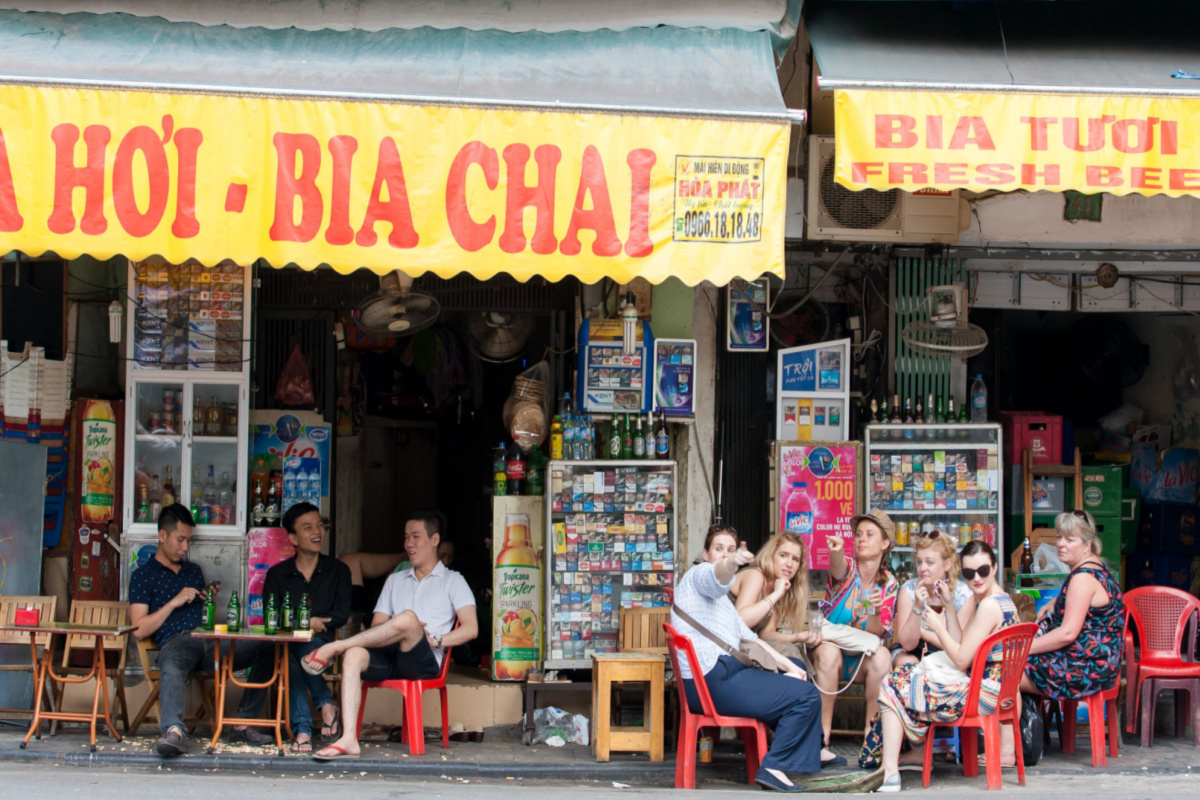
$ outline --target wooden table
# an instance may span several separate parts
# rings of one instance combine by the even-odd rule
[[[664,757],[664,687],[665,659],[659,655],[634,653],[593,654],[593,710],[594,730],[592,740],[592,750],[598,761],[608,762],[612,751],[649,752],[651,762],[662,762]],[[640,682],[647,684],[643,702],[643,726],[617,726],[611,724],[611,700],[613,683]]]
[[[107,684],[109,673],[106,664],[104,640],[111,637],[126,637],[134,628],[129,625],[115,627],[83,624],[60,623],[49,621],[33,626],[1,625],[0,630],[7,633],[28,632],[35,677],[33,716],[30,727],[19,748],[24,749],[32,737],[40,738],[41,721],[77,721],[90,723],[90,751],[96,752],[96,726],[101,717],[99,711],[100,701],[103,696],[103,719],[111,735],[120,743],[121,738],[111,718]],[[94,636],[93,667],[86,675],[58,675],[53,670],[53,636],[71,634]],[[65,712],[61,710],[43,711],[40,700],[47,686],[47,680],[64,684],[83,683],[95,679],[92,712]],[[46,633],[51,636],[39,662],[36,651],[36,637],[37,633]]]
[[[195,638],[215,640],[214,654],[215,686],[215,707],[216,715],[212,741],[207,750],[208,754],[213,754],[224,725],[268,726],[274,729],[279,755],[284,755],[282,729],[286,727],[289,740],[293,738],[288,710],[290,690],[287,643],[307,640],[287,634],[270,635],[254,631],[224,632],[195,629],[190,635]],[[244,689],[267,689],[276,686],[276,709],[274,719],[229,717],[224,715],[224,708],[227,688],[230,683]],[[268,642],[274,645],[274,668],[270,679],[260,682],[243,682],[234,677],[234,661],[235,647],[238,642]],[[229,640],[228,653],[222,655],[220,645],[221,640]]]

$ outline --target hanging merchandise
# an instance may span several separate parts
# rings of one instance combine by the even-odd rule
[[[671,416],[691,416],[694,412],[694,397],[696,340],[691,339],[657,339],[654,348],[654,411],[661,409]]]
[[[767,314],[767,302],[769,287],[768,279],[763,278],[756,281],[732,281],[726,289],[726,350],[733,352],[766,352],[770,346],[769,336],[770,320]]]
[[[779,441],[849,440],[850,338],[781,350],[777,354],[776,437]]]
[[[549,364],[543,361],[525,370],[515,378],[511,392],[502,409],[503,423],[520,449],[527,454],[534,448],[547,440],[548,434],[549,402],[545,388],[550,378]]]
[[[643,413],[651,409],[652,394],[648,389],[652,381],[651,362],[654,340],[649,323],[644,321],[636,324],[632,352],[625,353],[625,323],[620,319],[584,319],[580,325],[578,337],[578,395],[581,411]]]
[[[300,406],[311,407],[315,406],[315,397],[307,363],[298,343],[293,346],[292,352],[278,380],[274,397],[277,402],[289,406]]]

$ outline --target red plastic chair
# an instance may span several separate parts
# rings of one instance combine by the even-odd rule
[[[1196,632],[1193,618],[1200,613],[1200,600],[1187,593],[1169,587],[1153,586],[1137,588],[1125,594],[1123,599],[1133,625],[1127,627],[1125,641],[1127,672],[1127,692],[1126,696],[1127,730],[1132,733],[1136,731],[1143,688],[1152,689],[1143,706],[1143,744],[1152,744],[1154,697],[1160,688],[1191,687],[1193,705],[1200,705],[1200,697],[1195,696],[1200,684],[1200,663],[1193,660]],[[1136,628],[1140,649],[1140,657],[1135,658],[1132,634],[1128,627]]]
[[[983,641],[974,658],[971,670],[971,678],[963,716],[952,722],[938,722],[936,727],[979,728],[983,730],[987,755],[987,789],[1000,789],[1002,784],[999,753],[1001,749],[1001,724],[1011,724],[1016,742],[1020,742],[1019,719],[1020,714],[1019,685],[1025,671],[1028,654],[1038,628],[1034,623],[1023,623],[999,630]],[[989,655],[996,646],[1002,648],[1000,687],[995,713],[984,715],[979,714],[979,697]],[[978,736],[973,733],[961,736],[963,770],[965,777],[976,777],[978,773]],[[923,787],[929,787],[933,758],[934,726],[931,725],[925,741],[923,776]],[[1018,745],[1015,749],[1019,785],[1025,786],[1025,773],[1022,748]]]
[[[689,638],[680,634],[668,623],[663,623],[675,677],[675,682],[680,710],[680,719],[676,766],[675,788],[696,789],[696,758],[699,728],[704,727],[730,727],[740,729],[746,752],[746,766],[749,784],[753,785],[763,756],[768,751],[766,729],[764,722],[751,718],[719,715],[716,711],[692,643]],[[690,711],[680,667],[680,650],[685,654],[704,713],[697,714]]]
[[[1094,767],[1106,766],[1105,745],[1106,731],[1109,755],[1115,758],[1119,756],[1119,743],[1121,737],[1118,718],[1118,698],[1120,685],[1118,676],[1117,683],[1110,689],[1087,696],[1079,700],[1061,700],[1062,716],[1062,724],[1060,730],[1060,741],[1063,752],[1067,754],[1074,754],[1075,750],[1077,722],[1077,710],[1080,702],[1084,702],[1088,710],[1088,718],[1093,764]]]
[[[440,672],[436,678],[413,680],[392,680],[372,682],[363,682],[357,724],[357,730],[360,738],[367,696],[369,689],[389,689],[401,692],[404,696],[403,741],[408,744],[412,755],[423,755],[425,751],[423,716],[423,692],[435,689],[439,691],[441,703],[442,729],[442,749],[449,749],[449,720],[446,680],[452,648],[448,646],[444,648]]]

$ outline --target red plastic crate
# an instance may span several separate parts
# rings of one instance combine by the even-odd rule
[[[1062,416],[1040,412],[1012,411],[1000,411],[999,418],[1003,428],[1004,446],[1010,464],[1022,465],[1024,449],[1032,449],[1033,463],[1062,464]]]

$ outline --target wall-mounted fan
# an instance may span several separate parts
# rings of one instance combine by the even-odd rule
[[[380,290],[364,299],[351,316],[355,323],[365,331],[376,334],[396,336],[409,336],[429,327],[437,321],[440,311],[440,303],[432,294],[411,288],[414,280],[399,270],[380,276]]]
[[[929,319],[909,323],[901,333],[904,343],[914,352],[926,355],[941,357],[969,358],[982,352],[988,344],[988,337],[982,328],[967,321],[968,308],[966,287],[961,282],[949,285],[932,286],[928,289]]]
[[[472,314],[468,319],[467,326],[475,353],[483,360],[494,363],[504,363],[514,360],[521,354],[533,331],[534,321],[530,315],[518,313],[489,311]]]

